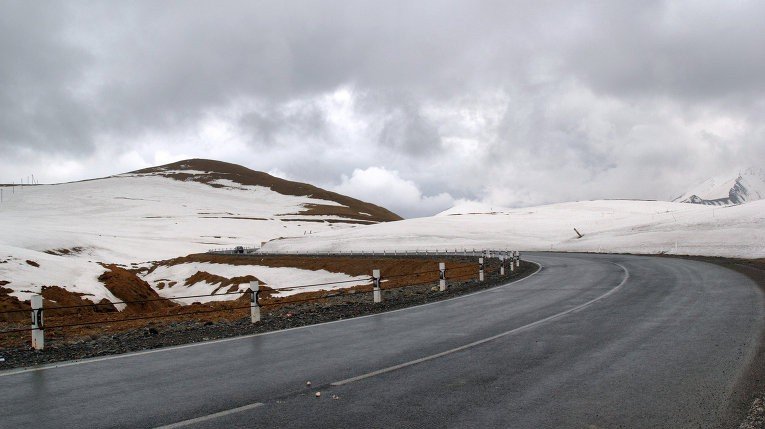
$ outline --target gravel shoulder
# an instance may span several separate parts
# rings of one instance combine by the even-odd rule
[[[742,392],[730,402],[731,406],[727,413],[732,417],[728,421],[740,422],[739,429],[765,429],[765,331],[760,340],[760,345],[748,371],[748,375],[734,391]],[[711,263],[727,268],[745,275],[754,281],[765,294],[765,259],[745,259],[713,257],[672,255],[667,257],[688,259]]]
[[[740,391],[751,393],[747,396],[743,396],[732,402],[734,405],[730,412],[744,417],[738,429],[746,429],[765,428],[765,333],[763,333],[757,353],[749,372],[749,377],[743,381]],[[740,259],[710,258],[693,258],[714,263],[744,274],[757,283],[761,290],[765,293],[765,259],[750,260]]]

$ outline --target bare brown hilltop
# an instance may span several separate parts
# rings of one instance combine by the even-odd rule
[[[208,159],[189,159],[167,164],[134,171],[128,174],[147,174],[158,175],[182,181],[193,181],[206,184],[213,187],[225,187],[216,180],[224,179],[243,185],[266,187],[283,195],[302,196],[335,202],[343,205],[341,206],[318,204],[305,204],[305,210],[294,214],[305,215],[320,215],[339,216],[357,220],[361,223],[371,223],[401,220],[400,216],[382,207],[333,192],[308,184],[278,178],[263,172],[252,170],[241,165]]]

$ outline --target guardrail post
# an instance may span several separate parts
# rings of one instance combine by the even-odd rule
[[[250,303],[251,323],[255,323],[261,321],[261,313],[259,304],[258,300],[259,290],[259,281],[251,281],[249,290],[250,294]]]
[[[381,275],[379,269],[373,269],[373,284],[374,282],[373,291],[373,297],[374,303],[380,303],[382,300],[380,284],[381,284]]]
[[[30,302],[32,310],[31,312],[32,326],[31,336],[32,348],[36,350],[44,350],[44,326],[43,303],[43,299],[41,295],[32,295]]]
[[[445,291],[446,289],[446,270],[445,263],[440,261],[439,266],[439,290],[441,291]]]
[[[484,280],[484,259],[485,258],[481,257],[479,259],[479,281],[483,282]]]

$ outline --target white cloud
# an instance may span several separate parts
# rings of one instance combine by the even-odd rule
[[[0,16],[0,147],[0,181],[15,181],[32,174],[42,182],[86,179],[194,157],[219,159],[325,188],[337,188],[410,216],[437,212],[458,198],[511,206],[594,198],[672,198],[696,182],[741,166],[761,165],[765,159],[765,105],[761,96],[765,78],[763,2],[615,2],[587,8],[567,2],[435,2],[275,2],[267,6],[245,1],[214,5],[174,3],[160,10],[140,1],[117,6],[70,2],[53,5],[22,1],[5,8]]]
[[[414,182],[400,177],[398,171],[375,166],[364,169],[355,169],[350,177],[343,175],[341,184],[335,187],[334,191],[385,207],[404,217],[415,217],[429,215],[450,208],[455,200],[447,193],[440,193],[436,195],[425,196]]]

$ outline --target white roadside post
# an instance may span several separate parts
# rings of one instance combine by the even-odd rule
[[[503,256],[499,256],[500,262],[500,275],[503,276],[505,275],[505,257]]]
[[[36,350],[40,350],[44,349],[44,331],[43,308],[43,299],[41,295],[32,295],[31,300],[31,306],[32,310],[31,314],[32,318],[32,329],[31,333],[32,337],[32,348]]]
[[[485,258],[481,257],[479,259],[479,281],[483,282],[484,280],[484,259]]]
[[[250,307],[251,313],[251,322],[254,323],[261,321],[261,313],[259,304],[258,300],[259,288],[259,281],[250,281],[250,299],[251,303]]]
[[[516,258],[515,263],[516,261],[516,267],[520,267],[520,251],[516,251]]]
[[[510,252],[508,257],[510,261],[510,271],[511,273],[515,271],[514,253],[514,251],[512,251]]]
[[[439,265],[439,290],[441,291],[445,291],[446,289],[446,280],[445,273],[446,269],[445,264],[444,262],[440,262]]]
[[[380,284],[381,280],[380,270],[376,268],[373,272],[373,284],[374,282],[373,291],[373,295],[374,303],[379,303],[382,301]]]

